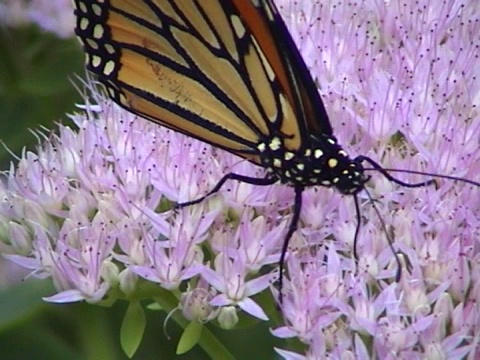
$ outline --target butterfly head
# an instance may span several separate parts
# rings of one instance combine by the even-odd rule
[[[339,162],[343,165],[343,170],[339,171],[337,176],[334,180],[333,186],[337,188],[340,193],[344,194],[353,195],[364,189],[364,185],[370,178],[370,176],[365,175],[363,166],[360,161],[357,161],[357,159],[352,159],[345,155],[343,159]],[[343,153],[345,152],[341,150]]]

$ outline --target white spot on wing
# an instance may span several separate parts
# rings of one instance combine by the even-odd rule
[[[276,151],[280,149],[281,145],[281,141],[278,137],[274,137],[269,144],[269,148],[274,151]]]
[[[114,61],[110,60],[105,65],[103,70],[103,74],[107,76],[111,75],[111,74],[114,70],[115,69],[115,65]]]
[[[92,7],[92,9],[95,15],[100,16],[102,11],[101,12],[101,7],[99,5],[95,4],[93,4]]]
[[[292,152],[286,152],[284,155],[285,160],[289,161],[290,160],[294,158],[294,153]]]
[[[94,26],[93,33],[93,37],[97,39],[101,39],[103,37],[104,33],[104,29],[102,25],[98,24]]]
[[[79,26],[80,30],[85,30],[87,29],[89,24],[89,20],[88,19],[83,17],[83,18],[80,19]]]
[[[109,44],[105,44],[104,49],[105,47],[105,49],[109,54],[113,54],[115,52],[115,48],[111,45]]]
[[[101,57],[95,55],[91,58],[90,63],[91,65],[96,68],[100,66],[102,61]]]

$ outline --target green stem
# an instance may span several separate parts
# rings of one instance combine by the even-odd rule
[[[111,335],[111,330],[108,319],[106,318],[105,309],[96,307],[89,305],[85,305],[78,309],[77,326],[82,343],[82,348],[86,354],[85,359],[92,359],[113,360],[117,358],[117,354],[113,351],[117,346]]]
[[[216,337],[206,326],[203,326],[202,333],[198,345],[209,355],[211,359],[231,360],[235,360],[235,358],[231,353]],[[172,314],[170,318],[174,320],[181,328],[185,329],[189,322],[183,317],[181,313],[177,311],[172,311],[178,306],[178,299],[170,293],[170,296],[155,297],[154,299],[168,314]]]

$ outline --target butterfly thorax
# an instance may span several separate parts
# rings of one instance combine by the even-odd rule
[[[306,187],[320,185],[328,187],[335,187],[341,192],[347,194],[354,194],[361,190],[368,178],[364,173],[363,167],[359,161],[352,160],[337,142],[335,138],[330,136],[322,136],[321,140],[311,135],[311,146],[294,151],[287,150],[281,137],[276,136],[265,142],[260,143],[257,147],[260,153],[261,164],[266,168],[270,175],[276,177],[283,183],[296,187]]]

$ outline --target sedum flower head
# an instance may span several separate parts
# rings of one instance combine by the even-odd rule
[[[192,280],[189,291],[195,291],[196,295],[183,294],[198,297],[199,291],[195,286],[198,279],[204,282],[202,291],[215,294],[209,297],[210,306],[240,309],[263,320],[268,318],[252,297],[270,286],[273,275],[269,272],[260,275],[259,270],[278,261],[278,249],[285,231],[285,221],[277,218],[270,189],[230,183],[221,194],[197,205],[173,211],[173,204],[198,197],[206,193],[224,171],[232,167],[251,173],[260,171],[253,166],[204,144],[132,116],[97,94],[98,105],[85,105],[85,111],[71,117],[78,129],[60,126],[57,134],[43,134],[46,139],[36,152],[25,152],[17,165],[6,172],[0,190],[2,200],[0,214],[3,220],[2,252],[7,258],[31,270],[33,276],[52,278],[58,292],[46,300],[57,302],[87,301],[94,303],[113,297],[128,298],[146,281],[173,293]],[[258,213],[252,212],[255,204]]]

